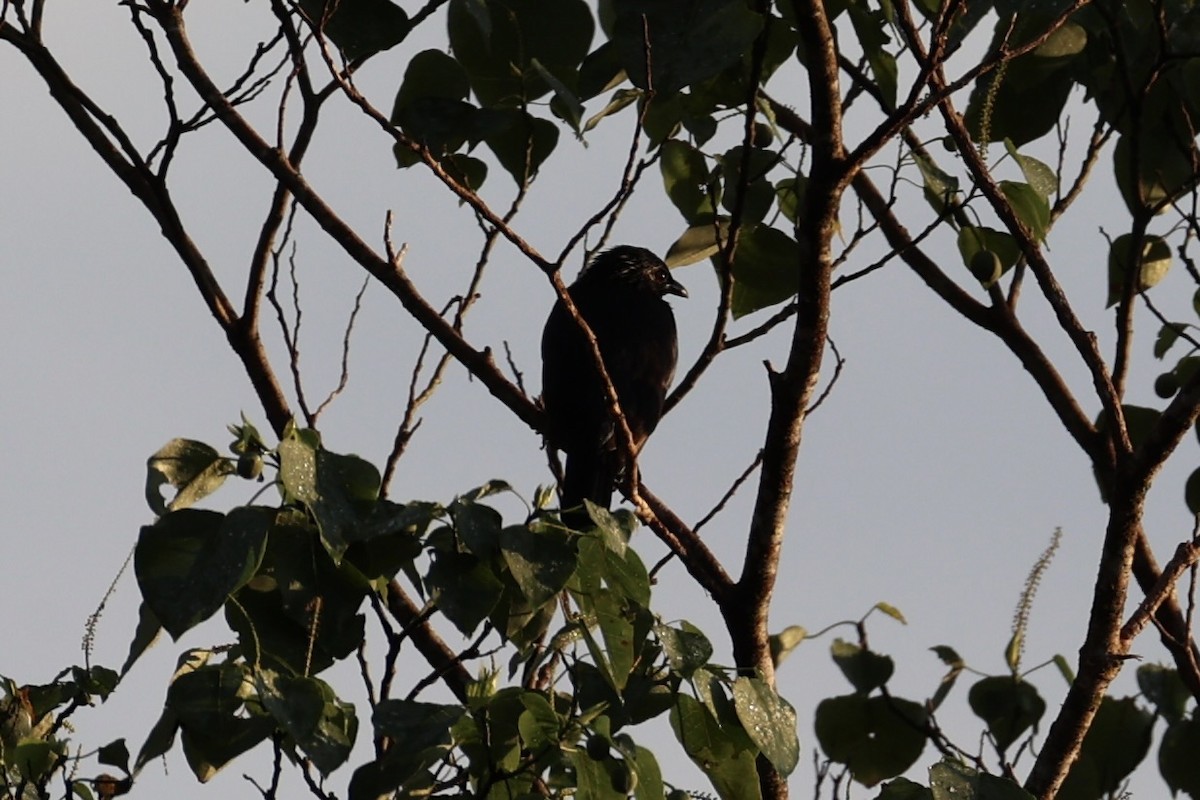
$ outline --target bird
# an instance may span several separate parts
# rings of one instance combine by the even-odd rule
[[[672,308],[665,299],[669,294],[685,298],[689,295],[660,258],[645,248],[623,244],[602,252],[587,264],[567,292],[594,335],[632,437],[634,451],[638,453],[659,422],[678,359],[677,331]],[[580,509],[584,499],[609,509],[615,483],[626,469],[627,455],[621,445],[590,344],[560,298],[554,305],[544,326],[542,341],[542,404],[548,421],[547,440],[552,447],[565,453],[566,461],[559,495],[565,524],[576,530],[591,527],[589,515]]]

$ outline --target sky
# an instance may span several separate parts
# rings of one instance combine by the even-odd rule
[[[1000,674],[1013,611],[1026,574],[1059,526],[1063,544],[1041,585],[1028,633],[1027,666],[1061,654],[1073,663],[1082,638],[1105,517],[1089,467],[1013,356],[942,304],[898,262],[835,292],[831,334],[846,362],[829,398],[806,423],[771,627],[818,628],[859,617],[880,600],[900,608],[908,625],[874,616],[868,626],[872,647],[897,659],[892,693],[920,700],[932,694],[944,669],[929,647],[950,644],[980,672]],[[8,510],[6,574],[0,594],[8,613],[0,673],[23,683],[48,682],[61,667],[81,662],[84,629],[152,514],[142,498],[146,458],[172,437],[191,437],[224,448],[240,413],[269,430],[248,381],[184,271],[146,213],[92,153],[12,47],[0,49],[0,342],[4,388],[0,426],[0,504]],[[406,269],[435,305],[464,290],[482,238],[469,214],[420,169],[397,171],[382,133],[341,108],[315,142],[304,174],[369,241],[380,242],[386,210],[395,212],[395,239],[408,244]],[[699,387],[662,423],[640,461],[644,479],[687,520],[700,520],[760,448],[769,403],[764,363],[786,360],[786,331],[722,356]],[[392,498],[447,500],[494,477],[506,479],[526,498],[550,479],[538,437],[456,367],[451,368],[397,473]],[[384,463],[400,414],[422,332],[387,292],[369,285],[353,335],[349,385],[320,422],[327,447]],[[263,172],[215,124],[184,140],[170,183],[195,238],[234,298],[272,187]],[[146,146],[158,138],[161,95],[126,13],[117,3],[49,4],[45,34],[70,72]],[[575,228],[615,190],[633,121],[629,112],[601,124],[584,146],[565,133],[514,224],[541,252],[556,255]],[[309,396],[321,397],[338,379],[342,329],[364,275],[302,218],[295,252],[303,307],[302,364]],[[554,296],[544,277],[506,243],[497,248],[465,333],[477,346],[510,347],[531,392],[538,391],[538,337]],[[1111,353],[1112,327],[1104,311],[1105,251],[1100,227],[1119,232],[1126,213],[1105,170],[1093,191],[1050,235],[1050,257],[1079,314]],[[207,624],[178,642],[159,641],[106,706],[77,714],[80,741],[97,745],[123,735],[135,751],[157,714],[177,655],[227,640],[221,627]],[[803,644],[779,671],[779,690],[799,710],[802,757],[793,787],[804,795],[811,780],[812,709],[821,698],[850,691],[828,656],[832,637],[855,635],[846,628]],[[228,80],[252,44],[266,4],[211,0],[188,8],[189,31],[214,73]],[[1181,488],[1198,455],[1190,438],[1161,476],[1150,499],[1146,526],[1163,559],[1192,529]],[[719,663],[732,661],[715,606],[673,563],[661,575],[654,606],[666,620],[689,619],[714,639]],[[660,194],[653,171],[616,228],[615,239],[664,252],[685,226]],[[705,342],[718,296],[711,268],[699,263],[677,272],[691,298],[677,301],[682,372]],[[100,622],[93,662],[117,667],[124,659],[136,617],[137,586],[129,570],[118,581]],[[1091,413],[1098,408],[1071,346],[1029,284],[1022,313]],[[441,25],[435,24],[362,70],[359,84],[387,108],[408,56],[440,43]],[[705,530],[704,539],[733,572],[739,569],[752,493],[744,491]],[[180,798],[202,797],[178,751],[146,770],[144,794],[166,785]],[[1153,321],[1137,338],[1130,401],[1151,405]],[[216,778],[230,796],[256,796],[241,774],[268,775],[267,762],[252,755]],[[966,711],[964,682],[949,701],[945,727],[970,747],[980,726]],[[1170,317],[1190,314],[1191,292],[1180,269],[1154,293]],[[703,787],[662,728],[650,735],[665,766],[687,786]],[[1066,687],[1055,671],[1046,668],[1032,677],[1054,711]],[[786,102],[805,108],[804,85],[797,78],[773,89]],[[503,208],[510,188],[497,170],[484,195]],[[665,552],[646,530],[634,539],[647,563]],[[1149,636],[1135,649],[1150,662],[1165,656]],[[232,486],[212,503],[245,502],[246,489]],[[959,255],[944,241],[938,253],[953,274]],[[282,353],[276,326],[263,319],[273,355]],[[761,322],[762,312],[732,325],[734,335]],[[878,253],[863,251],[847,267],[869,263]],[[522,513],[519,501],[499,503],[508,516]],[[1134,691],[1129,670],[1117,690]],[[345,769],[330,784],[343,792]],[[937,760],[928,749],[917,767]],[[269,108],[254,119],[269,126]]]

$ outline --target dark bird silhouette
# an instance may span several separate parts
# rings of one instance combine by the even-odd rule
[[[673,278],[667,266],[648,249],[620,245],[597,256],[568,289],[571,299],[593,332],[638,452],[661,418],[667,390],[673,378],[677,360],[677,334],[673,313],[664,296],[672,294],[687,298],[687,290]],[[616,481],[625,468],[625,460],[592,351],[582,331],[560,299],[546,321],[542,339],[543,381],[542,399],[549,422],[549,442],[567,455],[561,488],[561,508],[568,510],[580,506],[585,498],[607,509]],[[567,524],[577,528],[591,525],[586,514],[564,513]]]

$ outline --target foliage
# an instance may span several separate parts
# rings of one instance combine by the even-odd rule
[[[138,533],[133,565],[144,605],[122,670],[84,664],[40,686],[5,678],[0,733],[3,790],[12,798],[49,796],[57,779],[64,795],[110,797],[128,791],[144,765],[178,746],[201,782],[247,751],[268,746],[324,798],[323,779],[350,761],[361,724],[374,749],[348,780],[349,798],[432,795],[681,798],[652,749],[632,738],[636,727],[661,716],[720,798],[782,798],[801,757],[797,713],[776,689],[775,667],[812,634],[795,624],[772,636],[767,628],[802,432],[817,395],[828,341],[834,289],[902,264],[965,321],[994,337],[1019,360],[1092,470],[1109,514],[1077,670],[1052,658],[1069,686],[1053,718],[1021,657],[1033,595],[1054,547],[1041,556],[1024,587],[1000,675],[979,675],[963,697],[984,731],[976,748],[952,743],[936,717],[969,667],[950,645],[933,648],[948,670],[925,699],[893,694],[894,659],[869,647],[864,616],[830,651],[851,690],[817,704],[818,791],[853,781],[885,798],[1113,797],[1150,750],[1159,717],[1158,769],[1169,789],[1200,797],[1197,647],[1175,585],[1200,559],[1191,530],[1161,567],[1140,520],[1157,474],[1200,423],[1200,344],[1184,312],[1159,312],[1163,284],[1177,260],[1200,287],[1192,250],[1197,232],[1200,14],[1178,0],[785,2],[733,0],[437,0],[411,11],[386,0],[256,0],[270,28],[240,76],[221,89],[187,38],[188,2],[147,0],[126,7],[162,89],[167,129],[146,149],[71,78],[43,35],[44,0],[0,3],[0,40],[28,60],[88,143],[161,226],[256,389],[277,444],[242,419],[227,457],[204,443],[176,438],[149,458],[145,493],[155,519]],[[667,405],[678,404],[718,358],[774,333],[787,352],[771,375],[760,454],[713,511],[759,473],[736,580],[701,538],[628,470],[622,487],[633,512],[588,508],[593,528],[567,529],[545,489],[517,523],[486,501],[514,490],[497,480],[445,502],[388,500],[388,480],[451,358],[536,432],[546,429],[538,405],[463,330],[493,248],[503,237],[565,298],[561,269],[571,255],[606,242],[630,198],[656,174],[681,231],[667,254],[672,267],[709,260],[718,297],[708,341]],[[404,308],[425,332],[403,423],[385,468],[325,448],[303,389],[296,338],[264,276],[278,262],[302,213]],[[369,244],[300,171],[328,103],[372,120],[400,168],[432,174],[482,231],[478,265],[462,294],[439,312],[408,273],[387,228],[380,245]],[[186,137],[211,124],[235,139],[274,182],[271,204],[246,273],[245,305],[237,309],[193,240],[167,177]],[[105,700],[162,629],[177,640],[221,612],[228,644],[182,652],[159,719],[133,760],[122,740],[93,753],[122,775],[79,779],[66,721],[78,707]],[[559,256],[544,256],[513,226],[523,198],[565,143],[622,125],[629,142],[618,188],[573,227]],[[1114,340],[1106,357],[1051,246],[1099,164],[1109,167],[1122,203],[1120,231],[1102,231],[1107,263],[1092,273]],[[733,650],[727,665],[695,625],[661,619],[651,607],[652,579],[632,536],[641,522],[666,545],[720,612]],[[1161,408],[1132,403],[1135,319],[1157,325],[1154,358],[1183,353],[1154,383]],[[1115,697],[1109,689],[1148,626],[1160,631],[1168,665],[1138,668],[1141,697]],[[1026,277],[1073,348],[1059,359],[1027,328]],[[258,332],[263,300],[276,304],[293,381],[290,397]],[[270,483],[271,502],[198,509],[232,476]],[[388,98],[368,96],[356,76],[390,50],[404,55]],[[357,656],[370,712],[321,675]],[[396,659],[410,641],[431,671],[409,685],[397,686]],[[408,52],[412,32],[432,19],[445,26],[444,46]],[[363,653],[372,616],[387,647],[373,682]],[[1186,507],[1200,514],[1200,468],[1187,481]],[[200,99],[198,114],[181,114],[180,85]],[[272,123],[260,131],[247,107],[262,102]],[[926,785],[900,776],[929,762],[934,748]],[[472,641],[458,652],[440,636],[446,629]],[[439,683],[454,702],[418,699]],[[435,368],[421,371],[432,345],[445,352]],[[1089,120],[1090,137],[1070,133],[1071,118]],[[512,183],[510,211],[492,205]],[[728,326],[753,319],[756,325],[733,337]],[[895,607],[873,609],[903,623]]]

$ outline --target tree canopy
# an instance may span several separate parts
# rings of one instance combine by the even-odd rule
[[[1114,798],[1144,760],[1171,792],[1200,796],[1195,750],[1200,662],[1192,627],[1198,545],[1194,527],[1151,537],[1145,514],[1167,464],[1190,465],[1200,427],[1200,274],[1194,260],[1200,152],[1196,143],[1200,16],[1182,0],[771,2],[764,0],[432,0],[419,7],[378,0],[251,0],[245,14],[217,22],[186,0],[121,3],[158,118],[150,127],[54,39],[69,11],[42,0],[0,2],[0,42],[24,64],[19,80],[40,79],[81,139],[160,230],[260,404],[231,426],[229,447],[173,437],[146,460],[147,522],[130,542],[141,607],[127,657],[119,669],[92,663],[92,619],[83,662],[48,678],[0,674],[0,786],[8,797],[111,797],[135,790],[146,766],[178,750],[201,783],[256,749],[272,762],[253,786],[266,799],[281,794],[284,768],[315,797],[783,798],[812,784],[814,795],[904,798]],[[847,365],[834,337],[844,294],[899,272],[913,277],[962,331],[994,340],[997,359],[1015,360],[1096,485],[1107,522],[1090,544],[1095,571],[1085,624],[1061,634],[1061,653],[1025,655],[1036,592],[1061,543],[1057,532],[1023,581],[1000,675],[983,674],[945,643],[923,695],[896,686],[894,658],[872,646],[871,630],[906,618],[888,601],[830,613],[850,620],[811,632],[778,613],[782,550],[817,534],[792,502],[810,431]],[[546,425],[528,364],[508,349],[508,331],[541,320],[556,296],[584,329],[563,274],[607,246],[648,202],[675,215],[665,261],[704,288],[703,329],[667,401],[667,413],[702,403],[707,424],[732,429],[753,455],[719,491],[662,493],[653,470],[622,475],[623,509],[589,507],[582,531],[564,524],[550,478],[562,472],[552,452],[536,490],[497,479],[438,498],[400,499],[393,482],[438,391],[485,392],[537,458]],[[359,309],[368,289],[409,322],[401,421],[373,438],[390,444],[379,463],[350,453],[322,425],[347,383],[375,379],[350,369]],[[122,738],[99,747],[69,722],[80,707],[106,701],[162,632],[177,641],[204,622],[224,641],[182,650],[157,722],[132,749]],[[347,319],[322,328],[342,370],[323,401],[299,355],[308,277],[299,265],[309,248],[328,248],[358,291]],[[205,171],[203,143],[219,142],[222,165],[247,176],[216,187],[231,206],[254,188],[253,239],[229,265],[176,180]],[[799,645],[824,637],[847,688],[806,708],[791,704],[775,670]],[[389,152],[399,190],[421,199],[405,217],[382,205],[364,222],[338,182],[368,150]],[[710,603],[719,632],[658,614],[658,598],[685,584]],[[452,246],[474,248],[469,264],[406,248],[404,231],[434,225]],[[768,346],[758,404],[717,383],[726,363],[759,363]],[[527,220],[539,185],[570,174],[571,206],[542,203],[558,242]],[[659,461],[686,475],[730,462],[724,454],[677,446]],[[979,723],[968,739],[949,734],[940,720],[957,706]],[[585,181],[569,169],[600,137],[611,137]],[[698,788],[663,765],[679,750],[708,784]],[[1175,502],[1200,515],[1200,467]],[[471,327],[488,307],[510,309],[496,333]],[[1122,670],[1136,670],[1137,695],[1113,690]],[[432,266],[459,289],[445,298],[433,292]],[[497,443],[454,440],[441,445],[483,450]],[[848,506],[873,493],[863,485],[846,491]],[[737,404],[736,419],[722,418],[716,398]],[[943,642],[964,623],[949,611]],[[606,388],[615,423],[623,417],[611,385]],[[689,524],[679,506],[709,510]],[[724,539],[701,534],[717,518]],[[518,290],[537,284],[545,304]],[[451,374],[472,382],[441,390]],[[1080,253],[1103,255],[1081,270]]]

